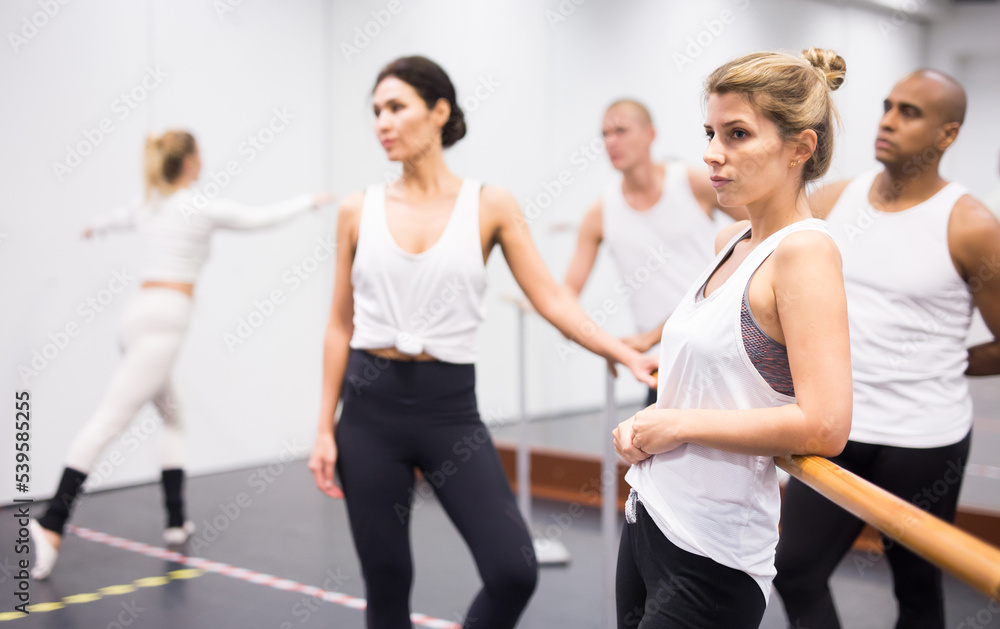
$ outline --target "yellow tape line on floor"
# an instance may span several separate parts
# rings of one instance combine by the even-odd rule
[[[204,574],[204,571],[197,569],[182,569],[169,572],[165,575],[149,577],[138,579],[129,584],[108,586],[98,589],[96,593],[85,593],[63,597],[60,601],[32,604],[25,608],[31,613],[37,613],[51,611],[64,608],[68,604],[79,604],[95,601],[107,596],[111,596],[134,592],[137,587],[154,587],[166,584],[173,580],[181,580],[195,578]],[[0,622],[12,620],[28,616],[29,614],[15,611],[0,613]]]

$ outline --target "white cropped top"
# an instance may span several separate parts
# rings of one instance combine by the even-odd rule
[[[406,354],[417,355],[424,352],[441,361],[462,364],[475,363],[478,349],[477,332],[485,314],[484,295],[487,283],[480,233],[480,182],[466,179],[462,185],[447,225],[437,242],[429,249],[418,254],[402,251],[390,233],[385,210],[385,185],[375,185],[366,189],[362,208],[357,245],[351,273],[354,304],[354,328],[350,346],[356,349],[376,349],[393,347]]]
[[[133,229],[143,238],[143,259],[139,274],[140,280],[146,280],[194,283],[210,253],[210,236],[212,231],[219,228],[248,230],[267,227],[278,224],[301,214],[313,207],[314,195],[304,194],[273,205],[261,207],[249,207],[227,200],[202,201],[203,197],[196,198],[192,190],[185,188],[165,197],[154,194],[151,200],[116,209],[95,217],[88,226],[96,235],[116,230]]]

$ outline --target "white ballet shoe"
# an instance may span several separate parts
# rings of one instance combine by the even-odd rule
[[[30,537],[32,541],[35,552],[35,564],[31,571],[31,577],[37,580],[43,580],[47,578],[53,569],[58,557],[58,550],[49,541],[44,533],[43,527],[34,519],[30,519],[28,527]]]
[[[174,545],[184,544],[195,530],[195,524],[191,521],[185,521],[184,525],[180,527],[170,527],[165,530],[163,536],[167,544]]]

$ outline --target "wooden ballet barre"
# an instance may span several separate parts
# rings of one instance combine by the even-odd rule
[[[1000,601],[1000,550],[882,489],[822,457],[814,456],[786,455],[774,458],[777,466],[833,502],[933,564],[950,573],[980,592]]]

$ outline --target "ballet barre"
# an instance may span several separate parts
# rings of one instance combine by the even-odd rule
[[[618,457],[610,435],[618,423],[615,393],[615,376],[605,367],[606,375],[604,421],[606,438],[602,449],[601,486],[602,610],[603,626],[615,626],[615,576],[617,556],[619,524],[618,493]],[[531,507],[530,502],[530,461],[528,423],[525,394],[526,386],[526,362],[525,325],[526,315],[536,311],[522,295],[502,295],[503,300],[514,305],[518,314],[519,381],[519,397],[520,417],[517,456],[517,478],[519,507],[530,526]],[[542,565],[563,563],[569,560],[569,553],[561,543],[557,549],[541,544],[535,539],[536,552]]]
[[[880,488],[822,457],[812,456],[787,455],[774,458],[777,466],[850,513],[863,520],[890,538],[984,594],[1000,601],[1000,550]]]
[[[606,369],[606,388],[605,436],[601,468],[601,534],[602,556],[602,615],[605,627],[617,627],[615,591],[618,547],[619,516],[618,501],[618,457],[611,434],[619,423],[615,393],[615,378],[610,369]]]
[[[569,562],[571,557],[564,544],[558,540],[537,538],[534,534],[532,526],[530,434],[527,407],[527,376],[526,315],[535,311],[528,300],[520,295],[502,295],[503,300],[514,305],[517,312],[518,362],[518,432],[516,457],[517,500],[519,509],[532,537],[534,551],[539,565],[563,565]]]

